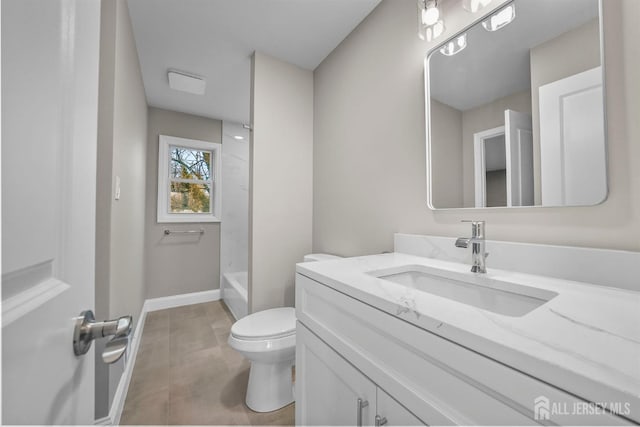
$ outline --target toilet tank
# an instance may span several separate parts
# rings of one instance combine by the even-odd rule
[[[304,256],[304,262],[308,262],[323,261],[334,259],[338,259],[343,258],[335,255],[334,255],[318,253],[314,254],[309,254]]]

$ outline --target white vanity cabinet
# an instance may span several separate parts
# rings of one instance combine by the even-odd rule
[[[376,411],[379,418],[378,420],[378,425],[405,426],[415,426],[424,425],[425,423],[418,418],[383,390],[381,388],[377,388]]]
[[[542,424],[577,425],[629,425],[628,420],[607,413],[593,414],[556,414],[549,420],[534,420],[534,406],[541,397],[569,408],[586,401],[506,365],[508,361],[494,360],[404,320],[386,310],[361,302],[359,291],[343,287],[339,291],[333,288],[330,280],[324,285],[321,277],[310,278],[298,272],[296,276],[296,314],[298,319],[296,357],[296,425],[358,425],[358,399],[369,402],[368,406],[362,408],[362,425],[375,425],[376,415],[386,419],[388,425],[426,424],[431,425],[535,425]]]
[[[296,425],[371,425],[376,424],[383,425],[424,425],[421,421],[376,385],[361,372],[343,358],[304,326],[298,322],[297,332],[296,379],[297,394],[296,399]]]

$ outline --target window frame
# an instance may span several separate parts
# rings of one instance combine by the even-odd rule
[[[163,135],[159,135],[158,166],[157,220],[158,223],[188,223],[221,222],[221,166],[222,144],[206,141],[189,139]],[[210,168],[213,172],[210,177],[211,182],[210,197],[211,213],[173,213],[169,212],[170,188],[170,148],[175,146],[200,151],[211,151],[211,161]]]

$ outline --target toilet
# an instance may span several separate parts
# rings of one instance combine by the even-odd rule
[[[246,403],[249,408],[257,412],[270,412],[281,408],[293,402],[292,368],[295,362],[296,328],[295,308],[289,307],[283,307],[260,311],[244,317],[233,324],[228,341],[229,345],[250,360],[251,364],[246,396]],[[311,254],[304,257],[305,262],[321,261],[340,258],[334,255],[322,254]]]

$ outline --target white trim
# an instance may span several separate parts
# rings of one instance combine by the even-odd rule
[[[105,417],[101,418],[94,421],[94,425],[98,425],[109,426],[113,425],[110,415]]]
[[[222,187],[221,182],[222,144],[206,141],[188,139],[164,135],[159,135],[158,168],[157,223],[181,223],[220,222],[222,197],[221,192]],[[181,182],[208,183],[211,189],[210,197],[211,213],[168,213],[169,204],[168,191],[170,181],[169,174],[169,155],[171,146],[175,146],[211,152],[212,161],[211,167],[213,173],[209,181],[201,180],[176,180]]]
[[[124,370],[115,393],[108,416],[94,421],[94,425],[112,425],[116,426],[120,424],[120,420],[134,368],[146,318],[147,313],[159,310],[176,307],[220,300],[220,289],[205,291],[144,300],[138,322],[131,338],[131,342],[126,354],[127,359]]]
[[[216,301],[220,299],[220,289],[205,291],[171,296],[151,299],[146,300],[144,304],[143,309],[147,312],[194,304]]]
[[[475,207],[486,207],[486,173],[485,150],[484,140],[505,134],[505,126],[500,126],[498,127],[475,133],[474,136],[474,159],[475,203]]]
[[[125,356],[126,357],[125,366],[112,401],[108,417],[110,422],[102,425],[112,425],[116,426],[120,424],[120,420],[124,406],[134,367],[140,341],[143,331],[147,313],[143,305],[138,322],[134,331],[130,345]]]

